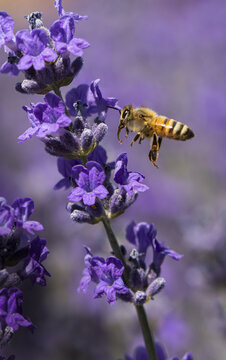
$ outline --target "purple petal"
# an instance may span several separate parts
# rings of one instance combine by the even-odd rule
[[[112,287],[106,287],[105,289],[106,297],[108,302],[112,307],[115,304],[116,300],[116,292],[114,288]]]
[[[36,134],[39,128],[37,127],[33,128],[31,127],[27,129],[23,134],[18,137],[18,141],[19,139],[18,143],[21,143],[32,137],[32,136]]]
[[[90,46],[90,45],[86,40],[79,38],[73,38],[70,42],[67,47],[68,51],[70,51],[73,55],[78,56],[82,56],[83,54],[83,49],[84,49]]]
[[[18,64],[18,66],[17,64],[19,70],[26,70],[28,69],[33,65],[32,58],[30,55],[24,55],[20,60]]]
[[[33,66],[36,71],[37,71],[41,70],[45,68],[45,62],[41,54],[34,57],[31,57]]]
[[[114,179],[115,182],[122,185],[125,183],[127,183],[128,176],[127,165],[128,162],[127,155],[126,153],[121,153],[116,160],[116,164],[115,168]]]
[[[57,56],[56,52],[52,49],[48,47],[44,49],[42,53],[42,55],[43,59],[47,62],[52,62],[56,60]]]
[[[135,245],[136,243],[135,227],[136,225],[134,221],[133,221],[127,226],[126,231],[126,239],[131,243]]]
[[[104,171],[101,165],[100,164],[93,161],[89,161],[86,165],[89,171],[89,176],[90,188],[93,190],[100,185],[102,185],[104,181],[106,176]]]
[[[75,28],[73,19],[69,16],[65,16],[59,20],[56,21],[51,25],[50,30],[51,37],[54,41],[68,44],[72,39],[74,34]]]
[[[84,193],[85,195],[85,190],[81,189],[83,188],[78,187],[74,189],[69,193],[68,198],[71,201],[76,202],[82,200]]]
[[[43,123],[39,128],[36,134],[37,137],[42,138],[46,136],[47,135],[53,134],[57,132],[59,128],[59,125],[57,124],[53,124]]]
[[[85,205],[89,205],[90,206],[95,204],[96,196],[93,192],[86,192],[85,194],[84,192],[83,198],[83,202]]]
[[[66,115],[64,114],[62,115],[58,118],[57,123],[60,127],[66,127],[70,125],[71,123],[71,119]]]
[[[106,186],[100,185],[94,189],[93,192],[96,196],[97,197],[101,199],[107,198],[105,197],[107,196],[109,192],[108,191],[105,187]]]
[[[29,233],[34,234],[34,231],[42,231],[44,229],[42,225],[39,222],[35,221],[27,221],[23,224],[23,228],[27,230]]]

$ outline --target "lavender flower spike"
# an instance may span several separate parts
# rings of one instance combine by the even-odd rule
[[[95,204],[96,198],[104,199],[108,195],[108,191],[103,184],[106,176],[102,167],[100,164],[94,161],[90,161],[86,163],[86,168],[81,165],[77,165],[72,168],[73,172],[73,177],[76,182],[78,186],[69,193],[68,200],[76,202],[82,200],[84,204],[90,206]]]
[[[122,186],[131,196],[134,195],[134,191],[137,192],[142,192],[146,191],[149,187],[141,183],[144,179],[143,175],[137,172],[128,172],[127,169],[127,165],[128,161],[126,153],[121,153],[116,160],[116,166],[114,176],[114,181]]]
[[[91,281],[95,282],[97,284],[94,293],[94,298],[98,298],[103,296],[105,294],[110,305],[114,305],[117,295],[130,295],[130,291],[125,285],[122,279],[122,275],[124,270],[124,266],[122,264],[120,260],[112,256],[106,259],[106,261],[102,258],[97,256],[93,256],[89,248],[85,247],[87,252],[87,254],[84,259],[86,267],[83,274],[78,291],[82,291],[86,292],[88,286]]]

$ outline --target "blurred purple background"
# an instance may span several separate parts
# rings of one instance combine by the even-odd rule
[[[157,339],[165,345],[170,356],[175,355],[181,356],[185,351],[192,351],[197,359],[209,360],[226,358],[225,334],[226,320],[226,188],[225,184],[226,168],[226,108],[225,104],[226,84],[226,31],[225,27],[226,9],[226,0],[139,0],[110,1],[102,0],[64,0],[63,4],[66,11],[74,11],[90,18],[76,25],[76,36],[85,38],[92,45],[84,54],[85,66],[73,83],[73,87],[100,78],[100,87],[104,95],[117,97],[121,106],[128,104],[148,106],[160,113],[189,125],[195,132],[195,138],[184,143],[164,139],[158,161],[159,169],[154,168],[148,160],[149,145],[148,141],[129,149],[129,139],[120,147],[116,137],[118,113],[110,109],[107,119],[109,132],[102,144],[106,146],[110,162],[122,151],[128,152],[130,170],[139,171],[145,175],[145,181],[150,187],[125,214],[111,223],[120,240],[124,242],[125,227],[132,220],[154,223],[158,231],[158,239],[185,256],[178,264],[167,258],[163,268],[163,275],[167,281],[166,289],[145,307]],[[112,309],[104,299],[92,300],[92,291],[86,295],[77,294],[76,290],[83,268],[84,244],[89,245],[96,254],[108,256],[109,248],[102,225],[78,225],[71,222],[65,208],[67,192],[55,192],[51,189],[60,178],[56,168],[56,159],[46,154],[41,143],[35,138],[23,144],[17,144],[17,137],[27,128],[28,120],[21,106],[43,99],[37,96],[27,96],[14,92],[14,86],[18,79],[2,75],[0,83],[1,91],[1,175],[0,180],[1,194],[11,203],[17,196],[31,196],[35,202],[35,219],[43,223],[45,230],[42,235],[47,239],[51,253],[45,265],[52,275],[46,288],[30,287],[29,283],[25,292],[25,312],[38,327],[33,336],[24,328],[16,335],[7,351],[15,353],[17,360],[29,359],[80,360],[117,360],[126,352],[132,354],[134,347],[143,342],[133,306],[118,302]],[[33,11],[42,11],[45,26],[50,26],[58,16],[51,0],[22,0],[18,2],[1,0],[1,9],[9,13],[15,20],[15,29],[19,30],[28,27],[24,16]],[[1,52],[1,64],[6,56]]]

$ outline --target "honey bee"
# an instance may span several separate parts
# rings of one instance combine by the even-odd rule
[[[170,119],[165,116],[159,115],[151,109],[144,107],[139,107],[135,108],[131,105],[127,105],[121,110],[117,109],[119,108],[110,107],[120,112],[120,120],[117,133],[118,140],[122,145],[122,141],[120,138],[121,129],[125,128],[126,132],[126,139],[130,131],[137,133],[131,142],[130,147],[139,139],[139,144],[146,138],[150,138],[151,142],[151,149],[149,153],[149,158],[153,165],[158,168],[156,162],[158,158],[159,150],[162,142],[162,138],[165,137],[171,139],[184,141],[194,137],[193,131],[186,125],[180,122],[173,119]]]

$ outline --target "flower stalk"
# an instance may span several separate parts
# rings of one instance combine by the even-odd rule
[[[145,310],[143,305],[135,305],[136,310],[138,318],[142,332],[149,360],[158,360],[157,358],[153,337],[148,322]],[[125,268],[124,273],[124,280],[126,285],[129,286],[130,282],[129,275],[129,270],[126,263],[115,235],[111,227],[110,221],[105,217],[104,217],[102,221],[109,240],[110,244],[115,256],[120,259]]]

